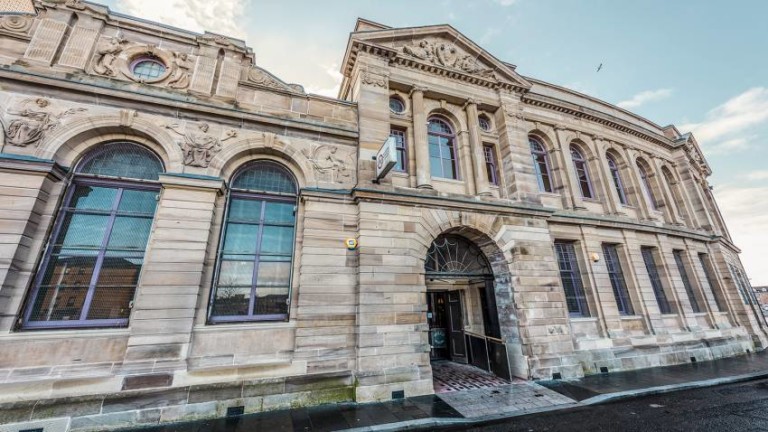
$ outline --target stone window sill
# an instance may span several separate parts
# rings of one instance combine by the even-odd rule
[[[206,333],[213,332],[238,331],[258,330],[279,329],[296,328],[296,322],[292,321],[286,322],[282,321],[278,322],[251,322],[226,324],[204,325],[195,325],[192,332]]]
[[[61,339],[84,338],[119,337],[126,337],[130,335],[130,328],[109,329],[67,328],[69,329],[41,330],[21,330],[4,335],[0,335],[0,341],[34,340],[39,339]]]
[[[599,319],[596,317],[570,317],[570,321],[575,322],[595,322]]]

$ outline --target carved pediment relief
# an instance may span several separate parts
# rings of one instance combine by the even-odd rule
[[[439,39],[433,38],[419,40],[419,43],[406,45],[402,47],[402,52],[407,55],[438,65],[489,78],[494,76],[494,70],[479,62],[475,56],[468,53],[455,45]]]
[[[252,84],[263,87],[294,92],[299,92],[303,93],[303,87],[296,85],[290,85],[283,82],[270,73],[263,69],[256,66],[253,66],[248,69],[246,76],[246,82]]]

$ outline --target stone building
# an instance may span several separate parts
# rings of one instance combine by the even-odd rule
[[[580,93],[520,75],[514,65],[499,60],[448,25],[396,29],[359,19],[345,50],[339,99],[307,94],[300,85],[286,83],[255,64],[255,54],[241,41],[213,33],[197,34],[109,12],[106,7],[77,0],[37,0],[37,16],[0,16],[0,246],[0,423],[19,429],[96,430],[225,415],[231,410],[249,412],[336,401],[371,401],[433,393],[431,360],[439,358],[473,364],[506,378],[550,379],[706,360],[763,349],[768,339],[737,254],[706,180],[711,172],[694,137]],[[395,138],[398,160],[394,170],[377,182],[374,158],[389,136]]]

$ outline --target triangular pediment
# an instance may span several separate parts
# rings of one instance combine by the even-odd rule
[[[398,28],[388,28],[382,25],[359,19],[355,32],[351,34],[345,59],[344,73],[348,74],[354,66],[355,50],[362,46],[373,47],[375,52],[403,64],[416,66],[422,69],[434,70],[473,77],[481,80],[498,82],[524,89],[530,88],[532,84],[514,71],[514,66],[499,60],[448,24],[420,27]]]

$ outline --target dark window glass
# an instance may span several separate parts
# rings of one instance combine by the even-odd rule
[[[608,244],[603,244],[603,251],[607,269],[616,300],[619,311],[621,315],[633,315],[634,313],[623,273],[618,253],[618,249],[616,245]]]
[[[133,63],[131,68],[133,75],[137,78],[146,80],[149,79],[154,79],[163,75],[166,71],[166,66],[158,59],[154,57],[144,57],[137,60]]]
[[[498,166],[496,160],[495,146],[486,143],[483,147],[484,156],[486,167],[488,181],[493,185],[499,186],[498,171]]]
[[[529,137],[529,144],[531,151],[533,163],[540,191],[551,193],[553,191],[550,172],[548,156],[542,144],[532,137]]]
[[[698,256],[704,272],[707,285],[715,300],[716,305],[719,311],[725,311],[724,301],[721,297],[715,290],[715,285],[714,283],[715,277],[710,264],[708,256],[704,253],[700,253]]]
[[[743,273],[736,267],[732,264],[728,264],[729,269],[736,284],[743,301],[746,305],[752,303],[754,294],[750,286],[744,277]],[[753,302],[757,303],[756,300]]]
[[[657,205],[656,201],[647,171],[643,163],[638,161],[637,165],[640,173],[643,191],[652,209],[657,210]]]
[[[398,113],[399,114],[404,112],[405,110],[405,104],[400,98],[392,96],[394,97],[390,97],[389,102],[389,106],[390,110],[394,113]]]
[[[617,164],[613,157],[609,153],[606,156],[614,186],[618,196],[621,204],[626,205],[627,201],[626,196],[621,178],[620,171]]]
[[[654,248],[648,247],[643,247],[641,250],[644,261],[655,296],[661,313],[664,314],[671,314],[671,308],[666,296],[656,265],[654,255]]]
[[[392,128],[390,134],[390,136],[394,137],[396,141],[396,146],[397,162],[393,170],[401,172],[407,172],[407,164],[408,160],[407,155],[407,148],[405,135],[405,131],[400,129],[396,129]]]
[[[683,255],[683,251],[679,250],[674,250],[673,255],[682,281],[694,313],[698,313],[702,311],[701,310],[696,297],[692,286],[688,277],[684,262]]]
[[[566,302],[568,310],[571,316],[584,317],[589,316],[589,312],[582,282],[581,276],[575,251],[574,243],[570,242],[555,242],[555,249],[560,270],[560,274],[566,298]]]
[[[441,178],[458,179],[458,163],[456,151],[455,137],[451,128],[445,121],[435,118],[429,119],[428,130],[428,142],[429,148],[431,176]]]
[[[58,217],[52,239],[36,276],[31,301],[25,313],[24,324],[25,328],[62,327],[93,327],[126,326],[143,261],[156,207],[159,185],[133,183],[129,180],[95,180],[93,175],[147,179],[157,179],[162,170],[162,165],[157,157],[139,145],[127,143],[113,143],[101,146],[88,155],[78,167]]]
[[[279,320],[287,318],[294,239],[296,192],[296,186],[289,172],[275,163],[262,161],[252,163],[238,173],[232,183],[239,186],[230,196],[221,249],[219,253],[217,275],[211,309],[211,322],[262,320]],[[243,191],[243,186],[251,186],[253,190]]]
[[[478,117],[478,123],[480,127],[483,131],[490,131],[491,129],[491,124],[489,119],[483,115],[482,115]]]
[[[579,149],[572,145],[570,149],[573,163],[580,189],[583,198],[593,198],[593,193],[588,171],[587,163]]]

